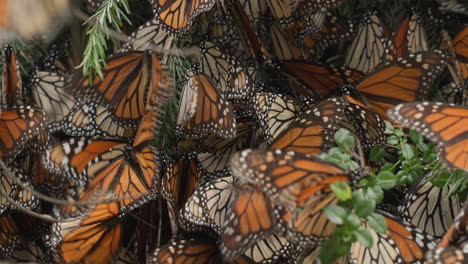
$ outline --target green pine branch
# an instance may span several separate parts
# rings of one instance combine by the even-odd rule
[[[105,67],[105,63],[106,51],[108,47],[107,42],[110,39],[106,29],[112,28],[120,32],[124,21],[131,25],[131,22],[128,17],[130,13],[128,2],[128,0],[105,0],[96,13],[88,19],[85,23],[89,25],[87,30],[88,40],[84,53],[84,58],[82,63],[83,67],[83,74],[89,76],[90,80],[96,75],[102,78],[102,67]]]

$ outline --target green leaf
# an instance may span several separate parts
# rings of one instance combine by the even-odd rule
[[[384,195],[383,191],[381,187],[377,185],[369,187],[366,190],[366,195],[367,195],[369,199],[371,199],[375,200],[377,204],[379,204],[383,201]]]
[[[387,225],[385,219],[382,215],[376,213],[372,213],[372,214],[366,217],[366,218],[368,225],[378,233],[382,234],[386,234],[387,232]]]
[[[348,162],[349,166],[349,170],[353,171],[359,169],[360,167],[360,166],[356,161],[352,160],[351,160]]]
[[[375,162],[379,161],[380,160],[384,157],[385,153],[385,149],[381,147],[373,147],[370,154],[370,161]]]
[[[348,226],[353,229],[358,229],[361,224],[361,219],[355,214],[352,213],[348,215],[345,221],[345,224]]]
[[[387,139],[387,144],[389,144],[395,146],[397,145],[399,141],[397,136],[393,135],[391,137],[390,135]]]
[[[354,137],[352,135],[348,135],[350,136],[345,137],[344,141],[344,145],[345,145],[351,150],[355,148],[356,144]]]
[[[319,256],[321,263],[325,264],[329,264],[336,260],[340,257],[345,255],[350,251],[351,247],[351,243],[346,241],[342,238],[335,235],[332,236],[332,237],[323,243],[320,249],[320,253]]]
[[[335,182],[330,185],[331,188],[340,201],[345,201],[351,199],[351,197],[352,193],[351,188],[346,182],[340,181],[339,182]]]
[[[401,146],[401,150],[403,157],[407,160],[411,160],[414,156],[413,148],[408,144],[406,143],[402,143]]]
[[[394,132],[395,135],[400,138],[403,137],[404,137],[405,134],[404,134],[403,130],[399,129],[395,129]]]
[[[369,231],[370,230],[364,229],[361,229],[353,231],[353,233],[357,239],[357,241],[367,248],[371,248],[373,244],[373,240],[372,236]]]
[[[415,130],[410,130],[409,133],[409,135],[412,141],[417,144],[417,143],[422,142],[423,139],[421,134],[420,134]]]
[[[362,200],[356,201],[353,198],[355,212],[358,216],[363,217],[369,216],[374,210],[376,205],[376,204],[375,200],[371,200],[365,199],[362,195]]]
[[[344,220],[345,219],[347,215],[346,210],[342,207],[334,205],[329,205],[323,209],[324,212],[328,219],[334,223],[339,225],[343,224]]]
[[[385,123],[386,128],[385,129],[384,133],[387,134],[394,134],[394,130],[395,130],[393,126],[390,122],[386,121],[384,121]]]
[[[398,177],[393,173],[389,171],[382,171],[377,175],[378,181],[378,185],[383,189],[387,190],[392,188],[395,187],[398,181]]]
[[[334,139],[337,144],[342,145],[343,145],[346,137],[349,136],[349,132],[345,129],[341,128],[337,130],[334,136]]]
[[[393,171],[394,167],[394,164],[388,163],[384,164],[381,168],[381,171]]]

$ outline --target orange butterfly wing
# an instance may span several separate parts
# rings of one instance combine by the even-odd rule
[[[20,150],[24,148],[31,139],[38,137],[40,146],[44,147],[47,143],[48,139],[48,134],[46,128],[46,123],[43,112],[38,109],[27,107],[22,107],[16,108],[2,110],[0,114],[0,135],[2,135],[0,139],[0,158],[9,160],[13,158]]]
[[[152,2],[155,7],[157,14],[159,18],[163,23],[165,29],[172,33],[178,33],[190,25],[195,17],[199,14],[206,11],[210,10],[216,2],[215,0],[152,0]]]
[[[230,104],[218,90],[211,80],[204,74],[191,71],[188,74],[189,77],[187,82],[188,88],[197,91],[195,111],[194,116],[184,122],[180,128],[182,134],[189,137],[198,137],[204,134],[214,133],[224,138],[231,139],[235,137],[236,133],[236,121]],[[192,102],[186,102],[182,101],[182,103],[194,103]]]
[[[236,197],[232,199],[226,214],[226,221],[223,228],[221,252],[226,260],[231,260],[238,256],[261,239],[271,235],[276,222],[273,213],[272,203],[265,193],[245,185],[235,185],[234,196]]]
[[[20,75],[18,62],[12,46],[7,46],[4,48],[3,69],[3,83],[4,95],[2,92],[2,99],[4,106],[11,107],[15,105],[20,104],[23,99],[22,80]]]
[[[109,262],[112,258],[120,246],[121,232],[121,225],[118,216],[120,208],[119,203],[113,202],[111,203],[102,203],[98,204],[88,212],[72,219],[72,222],[55,223],[55,231],[54,236],[60,240],[60,251],[63,258],[67,263],[74,262],[96,263]],[[105,199],[102,195],[96,199]]]
[[[283,71],[283,74],[287,75],[292,83],[294,88],[301,92],[306,94],[314,98],[321,98],[329,96],[335,92],[337,92],[342,84],[347,83],[355,84],[365,76],[361,73],[353,70],[326,67],[321,65],[317,65],[300,62],[291,61],[283,63],[282,67]]]
[[[322,101],[315,107],[298,116],[282,133],[278,135],[271,145],[271,149],[281,149],[294,151],[311,155],[316,155],[330,147],[332,137],[338,126],[339,117],[344,110],[344,104],[338,105],[337,103],[339,99],[333,98]]]
[[[438,144],[438,149],[446,165],[453,168],[458,168],[468,170],[468,138],[466,134],[468,130],[468,108],[448,105],[438,103],[421,102],[417,103],[410,103],[402,104],[388,111],[389,116],[393,121],[420,132],[434,142]]]
[[[404,58],[398,58],[397,61],[370,75],[355,87],[364,98],[367,104],[381,116],[386,118],[386,110],[400,103],[422,100],[428,96],[432,83],[436,77],[444,68],[449,60],[446,54],[440,51],[427,51]]]
[[[468,26],[466,26],[458,33],[453,41],[453,47],[456,57],[460,70],[462,76],[460,77],[462,78],[466,81],[468,78]]]

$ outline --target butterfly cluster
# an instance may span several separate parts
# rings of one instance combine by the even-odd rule
[[[0,262],[19,263],[315,263],[465,263],[468,258],[467,223],[466,185],[455,188],[448,183],[437,186],[433,171],[455,172],[466,178],[468,169],[468,112],[466,93],[468,86],[468,19],[461,8],[446,1],[426,1],[432,3],[381,3],[374,5],[352,0],[139,0],[128,5],[127,1],[82,0],[79,6],[70,6],[72,14],[86,14],[104,20],[120,4],[125,9],[139,14],[130,16],[136,27],[120,25],[124,29],[112,34],[129,37],[115,39],[105,60],[95,62],[103,67],[95,77],[78,68],[92,59],[77,60],[85,52],[74,31],[61,33],[44,54],[26,69],[18,58],[22,50],[12,44],[4,46],[0,118]],[[388,10],[400,10],[391,20],[388,16]],[[429,157],[417,157],[415,152],[428,153]],[[88,27],[89,42],[94,41]]]

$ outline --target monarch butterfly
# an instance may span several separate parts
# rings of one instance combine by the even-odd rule
[[[327,9],[334,8],[340,6],[343,2],[344,4],[344,0],[339,0],[323,1],[317,0],[307,1],[297,0],[296,7],[297,5],[296,10],[308,11],[309,10],[316,10],[324,8]],[[293,1],[290,2],[294,2],[294,0]]]
[[[282,73],[284,75],[291,81],[294,89],[309,96],[313,99],[318,99],[325,98],[339,92],[340,88],[344,83],[357,84],[364,76],[362,73],[344,68],[331,67],[317,64],[311,64],[298,61],[288,61],[283,63],[281,67]]]
[[[245,184],[235,184],[232,192],[233,196],[229,202],[226,212],[225,221],[222,225],[221,243],[221,252],[226,260],[231,260],[240,255],[260,240],[271,236],[276,227],[277,222],[274,213],[274,204],[267,194],[255,187]]]
[[[449,246],[441,248],[438,248],[434,250],[430,251],[426,254],[426,259],[427,259],[426,263],[431,264],[461,264],[465,263],[468,259],[468,243],[466,242],[459,247],[453,246]]]
[[[63,120],[70,112],[74,104],[74,99],[64,88],[64,78],[53,72],[47,72],[35,71],[31,78],[32,86],[32,95],[37,105],[43,109],[49,122],[55,122]]]
[[[278,260],[278,263],[285,263],[291,260],[294,253],[293,244],[289,242],[286,238],[273,234],[271,236],[259,241],[254,245],[246,250],[244,253],[244,255],[250,258],[256,263],[270,263],[273,259],[273,261]]]
[[[418,183],[413,186],[409,193],[406,196],[402,204],[398,209],[399,213],[405,221],[414,225],[421,229],[423,231],[437,238],[442,237],[447,231],[453,222],[454,219],[460,210],[460,203],[456,195],[448,197],[449,188],[447,186],[443,188],[438,188],[428,181],[428,177],[427,176],[420,179]]]
[[[275,138],[284,130],[288,128],[290,124],[298,115],[300,111],[299,104],[292,98],[285,95],[261,92],[263,93],[257,93],[254,100],[254,108],[258,119],[264,131],[267,144],[271,144],[274,138]]]
[[[74,169],[89,177],[88,181],[83,190],[78,193],[78,201],[89,201],[98,200],[97,204],[86,208],[71,206],[60,207],[59,216],[73,220],[56,223],[53,241],[56,243],[64,260],[68,262],[74,262],[81,261],[93,263],[101,261],[109,261],[119,248],[122,229],[121,218],[128,212],[144,203],[153,197],[156,174],[158,167],[156,155],[149,144],[153,138],[154,123],[157,119],[154,111],[150,111],[143,119],[132,146],[125,144],[117,145],[111,148],[107,146],[101,146],[102,142],[98,141],[92,142],[83,148],[88,151],[96,149],[94,153],[83,151],[76,154],[69,158],[64,156],[70,148],[58,146],[54,147],[62,152],[62,160],[69,160]],[[119,199],[114,202],[102,202],[109,199]],[[89,159],[90,153],[95,156]]]
[[[455,54],[456,58],[456,64],[460,73],[460,77],[463,81],[462,83],[463,85],[466,81],[467,83],[468,75],[468,61],[467,63],[468,57],[468,26],[466,26],[457,34],[452,43],[453,50]]]
[[[72,55],[70,50],[71,46],[71,41],[67,39],[62,41],[53,42],[50,46],[47,52],[45,57],[41,60],[38,67],[40,71],[52,72],[64,77],[68,75],[72,71],[75,64],[72,59],[73,55]]]
[[[294,60],[303,57],[302,51],[301,51],[290,32],[283,29],[280,23],[276,21],[272,21],[270,28],[270,36],[272,43],[273,53],[278,60]]]
[[[213,133],[222,137],[229,139],[234,138],[236,133],[236,122],[230,105],[223,95],[217,90],[215,85],[209,77],[204,74],[199,72],[195,68],[187,73],[187,79],[184,86],[180,103],[183,107],[179,110],[179,114],[177,123],[181,125],[178,128],[178,133],[186,137],[199,137],[205,134]]]
[[[151,110],[144,117],[132,145],[113,141],[79,139],[76,143],[73,138],[67,142],[60,143],[54,146],[48,155],[49,159],[49,166],[54,167],[56,171],[64,170],[68,172],[71,180],[75,182],[80,186],[85,186],[85,188],[79,195],[81,200],[89,200],[98,193],[111,193],[121,199],[121,206],[127,206],[132,207],[132,203],[151,195],[155,188],[156,174],[159,169],[158,159],[150,143],[154,138],[153,130],[157,121],[157,115],[155,110]]]
[[[152,46],[167,50],[170,50],[175,40],[173,36],[169,34],[165,31],[161,29],[161,25],[159,19],[153,19],[141,26],[134,32],[130,35],[127,41],[120,50],[120,52],[127,52],[132,50],[137,51],[151,50]]]
[[[467,123],[466,118],[468,114],[468,108],[438,103],[421,102],[411,103],[401,104],[389,110],[388,114],[391,120],[404,126],[418,131],[432,141],[437,143],[437,147],[443,162],[450,168],[468,169],[468,153],[463,146],[468,139],[464,135],[465,127]]]
[[[31,191],[26,188],[32,188],[30,176],[33,172],[31,170],[28,166],[30,164],[23,164],[19,161],[28,160],[27,154],[23,154],[17,157],[17,159],[10,163],[9,166],[10,170],[13,174],[13,175],[17,180],[21,181],[22,185],[15,183],[9,186],[3,186],[6,192],[3,194],[9,195],[10,198],[14,200],[16,204],[18,204],[23,207],[30,210],[36,210],[39,206],[39,200]],[[12,179],[6,176],[4,171],[0,169],[1,176],[7,180],[7,181],[11,181]],[[5,199],[2,194],[1,200]],[[10,207],[13,208],[14,204]],[[38,154],[32,154],[37,156]]]
[[[439,242],[438,247],[447,247],[451,245],[454,245],[458,247],[465,242],[468,236],[468,202],[465,201],[463,207],[458,214],[449,230]]]
[[[236,139],[228,140],[212,135],[209,136],[202,141],[203,148],[197,154],[197,158],[201,169],[205,174],[207,176],[220,176],[229,173],[229,160],[234,153],[247,147],[253,144],[258,138],[254,131],[255,127],[254,122],[249,122],[247,121],[237,127]]]
[[[33,241],[28,241],[24,244],[23,244],[16,249],[12,253],[9,257],[4,260],[10,263],[54,263],[58,261],[58,257],[53,254],[51,250],[47,249],[45,245],[40,244],[39,242]]]
[[[464,64],[458,60],[457,61],[456,55],[454,59],[448,64],[448,68],[452,81],[449,83],[443,86],[441,90],[436,91],[434,100],[446,103],[452,103],[460,105],[468,105],[466,92],[464,91],[468,89],[468,83],[464,80],[468,78],[468,75],[463,76],[462,69]],[[440,49],[446,49],[453,54],[455,54],[452,45],[452,40],[449,35],[447,31],[442,30],[441,34]],[[468,74],[468,70],[465,70],[466,74]]]
[[[213,264],[222,262],[222,256],[220,253],[215,241],[213,241],[207,238],[202,237],[200,238],[192,238],[177,240],[173,239],[167,244],[160,247],[149,257],[148,262],[154,264],[171,263],[169,262],[178,263],[202,263]],[[256,263],[243,255],[232,262],[234,264],[251,264]]]
[[[369,228],[367,222],[361,226],[368,229],[374,239],[372,248],[366,248],[359,243],[354,243],[351,248],[351,252],[349,258],[351,263],[407,263],[423,263],[425,252],[436,247],[434,238],[411,225],[406,223],[391,215],[382,211],[376,211],[384,216],[388,230],[387,234],[380,234]]]
[[[225,14],[219,10],[215,10],[215,16],[210,23],[208,27],[208,37],[210,41],[224,48],[231,53],[231,55],[241,61],[245,61],[250,58],[246,58],[246,54],[243,48],[239,34],[237,32],[232,16],[228,14]],[[246,1],[249,3],[254,1]]]
[[[369,11],[363,17],[356,36],[351,45],[348,53],[345,59],[345,64],[350,68],[362,72],[366,74],[372,71],[383,62],[384,55],[387,48],[387,43],[390,38],[390,34],[378,17],[376,11]]]
[[[0,215],[4,212],[10,207],[10,203],[6,197],[11,198],[9,199],[14,199],[14,195],[16,192],[17,186],[13,181],[13,180],[6,176],[4,170],[0,168],[0,190],[2,195],[0,197]]]
[[[383,133],[385,125],[382,119],[375,113],[361,103],[350,97],[336,97],[324,100],[311,109],[307,110],[290,123],[289,127],[276,137],[271,145],[271,149],[282,149],[305,153],[311,155],[315,155],[329,148],[332,141],[331,139],[334,132],[340,127],[346,128],[362,142],[364,148],[367,149],[384,144],[385,138]]]
[[[259,200],[258,204],[252,199],[254,205],[261,206],[267,203],[270,207],[273,200],[276,210],[271,210],[271,214],[275,213],[276,217],[270,216],[272,220],[283,221],[288,233],[287,238],[294,242],[309,245],[331,235],[334,227],[320,210],[326,205],[338,202],[329,185],[334,182],[339,181],[349,182],[351,177],[341,169],[332,164],[301,153],[289,152],[278,150],[245,150],[234,155],[231,161],[231,168],[234,177],[239,178],[239,184],[248,182],[256,188],[262,190],[270,202]],[[263,218],[269,215],[264,213]],[[264,219],[264,224],[269,223]],[[243,223],[239,227],[243,229]],[[247,231],[251,227],[245,227]],[[257,190],[253,189],[256,195]]]
[[[426,256],[429,263],[441,263],[445,264],[452,263],[465,263],[468,257],[468,242],[467,244],[468,230],[467,226],[468,218],[468,204],[466,201],[462,209],[455,219],[454,222],[447,233],[444,236],[438,245],[438,248],[432,250],[428,252]]]
[[[182,158],[172,163],[169,163],[161,180],[161,196],[168,202],[168,206],[173,218],[176,220],[177,214],[185,202],[193,193],[198,185],[201,181],[203,176],[194,160]]]
[[[258,36],[254,30],[252,24],[243,8],[242,3],[238,0],[230,0],[225,2],[227,10],[232,17],[245,50],[249,53],[251,59],[255,59],[258,65],[262,65],[266,64],[270,65],[272,64],[271,59],[263,43],[259,40]]]
[[[59,252],[64,261],[68,263],[73,262],[82,262],[91,263],[110,262],[110,261],[119,248],[122,230],[121,217],[120,211],[121,207],[119,202],[99,203],[93,206],[87,208],[83,208],[76,212],[76,208],[61,208],[62,216],[69,221],[53,223],[52,241],[59,250]],[[102,200],[113,196],[99,195],[95,199]]]
[[[16,56],[13,47],[8,45],[3,48],[3,87],[1,92],[2,100],[2,108],[8,107],[12,107],[18,105],[22,105],[24,98],[23,92],[22,81]]]
[[[79,81],[74,92],[75,104],[71,111],[62,121],[51,124],[51,132],[61,130],[72,136],[84,136],[106,138],[119,138],[126,139],[134,134],[141,119],[146,112],[146,107],[152,98],[163,98],[168,95],[169,83],[157,56],[142,52],[119,53],[105,60],[107,65],[103,70],[103,78],[94,78],[93,83],[89,83],[89,79],[78,74]]]
[[[341,114],[344,110],[342,105],[342,101],[336,98],[332,98],[321,102],[315,107],[304,112],[291,122],[288,128],[279,134],[273,141],[271,145],[271,149],[281,149],[304,153],[311,155],[315,155],[330,147],[332,135],[338,128],[338,122],[341,117]],[[322,116],[322,113],[326,113],[326,116]]]
[[[20,228],[17,223],[14,216],[9,214],[2,214],[0,217],[0,259],[10,255],[14,249],[18,247],[22,241],[22,237],[20,233]]]
[[[209,11],[213,7],[216,2],[215,0],[196,0],[192,1],[188,0],[172,0],[168,1],[164,0],[152,0],[151,2],[154,7],[154,11],[156,14],[156,18],[160,20],[163,28],[167,31],[175,36],[180,36],[193,22],[194,18],[203,12]]]
[[[307,27],[298,34],[301,41],[302,47],[304,50],[310,52],[314,55],[319,56],[329,47],[337,44],[341,42],[350,40],[355,33],[354,24],[350,21],[344,21],[340,18],[327,13],[319,12],[307,19]]]
[[[0,157],[8,163],[13,160],[16,155],[33,139],[38,140],[39,142],[37,151],[43,150],[48,141],[48,134],[46,128],[46,123],[43,112],[38,109],[27,106],[23,107],[11,108],[3,110],[0,114],[0,134],[2,135],[0,141]]]
[[[407,57],[400,57],[394,62],[368,76],[354,87],[363,98],[364,102],[381,116],[387,119],[386,110],[400,103],[410,102],[426,98],[430,92],[431,86],[436,77],[440,74],[447,64],[448,60],[448,55],[444,52],[439,50],[411,54]]]
[[[224,177],[210,180],[200,185],[200,186],[189,199],[181,212],[182,226],[186,231],[195,231],[200,229],[193,225],[199,225],[209,227],[215,230],[218,234],[222,234],[222,228],[224,224],[228,219],[226,214],[228,213],[229,205],[235,197],[235,191],[232,187],[232,177]],[[260,240],[255,244],[246,250],[244,254],[253,260],[257,263],[267,263],[272,260],[278,259],[281,256],[287,257],[291,255],[293,251],[290,242],[283,237],[274,234],[264,239]]]
[[[200,70],[210,78],[227,99],[231,100],[242,101],[249,100],[253,90],[253,81],[247,71],[236,58],[220,47],[211,42],[205,41],[200,44]]]
[[[429,46],[427,36],[422,24],[422,20],[415,11],[412,11],[413,14],[408,17],[403,21],[398,30],[395,34],[392,40],[392,44],[389,49],[394,49],[393,57],[405,57],[412,54],[429,50]]]

